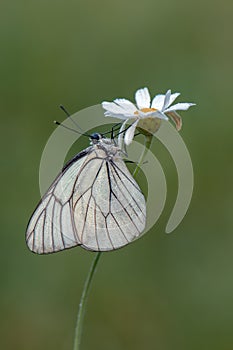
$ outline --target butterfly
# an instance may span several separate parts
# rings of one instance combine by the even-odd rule
[[[146,205],[144,196],[137,183],[129,171],[123,159],[123,152],[114,138],[105,138],[101,133],[95,133],[90,136],[91,145],[79,153],[65,165],[42,198],[31,217],[26,230],[26,242],[29,249],[33,252],[40,254],[52,253],[77,246],[93,251],[111,251],[124,246],[133,241],[141,235],[145,227],[146,221]]]

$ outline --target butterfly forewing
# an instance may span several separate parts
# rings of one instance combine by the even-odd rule
[[[79,173],[81,167],[86,158],[83,157],[78,159],[69,165],[57,178],[51,186],[47,193],[44,196],[30,219],[27,229],[26,238],[29,249],[40,254],[54,252],[75,246],[82,243],[78,239],[74,224],[72,208],[70,202],[73,192],[73,186]]]
[[[145,199],[139,187],[128,170],[122,158],[120,149],[109,139],[101,139],[99,142],[81,152],[65,167],[44,196],[32,216],[28,225],[26,237],[29,249],[40,254],[54,252],[79,245],[87,249],[95,251],[106,251],[119,248],[131,242],[141,234],[145,226],[146,212]]]

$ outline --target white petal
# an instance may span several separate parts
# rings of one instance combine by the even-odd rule
[[[122,114],[115,114],[108,111],[107,111],[105,112],[104,113],[105,117],[112,117],[117,118],[123,120],[127,119],[128,117]]]
[[[128,113],[135,114],[133,113],[137,111],[137,110],[136,106],[130,101],[126,99],[115,99],[114,102],[121,107]]]
[[[142,120],[143,119],[150,117],[153,117],[161,119],[168,120],[168,117],[162,112],[158,111],[154,111],[146,112],[147,113],[140,111],[139,112],[139,116]]]
[[[135,97],[136,103],[139,109],[146,108],[150,108],[150,99],[151,101],[150,95],[148,90],[149,89],[145,87],[145,88],[137,90],[135,94]]]
[[[125,134],[124,141],[126,145],[129,145],[132,141],[134,136],[135,130],[139,120],[136,120],[127,130]]]
[[[123,131],[125,128],[126,124],[128,121],[128,119],[126,119],[121,126],[120,131],[119,129],[118,142],[118,146],[122,151],[123,147],[123,135],[124,135]]]
[[[189,107],[194,105],[196,104],[190,103],[178,103],[168,108],[164,111],[166,113],[167,112],[179,110],[185,110],[189,109]]]
[[[113,102],[104,102],[106,101],[102,102],[102,107],[108,112],[116,114],[121,114],[125,111],[122,108]]]
[[[168,90],[166,93],[164,101],[164,104],[162,108],[162,111],[164,111],[170,104],[171,90]]]
[[[168,106],[170,106],[180,94],[181,93],[173,93],[172,95],[171,93],[169,104]]]
[[[162,110],[162,108],[164,104],[165,95],[163,94],[159,94],[155,96],[152,101],[151,107],[156,109],[158,110]]]
[[[153,117],[165,120],[169,120],[169,119],[163,112],[157,111],[152,114]]]
[[[131,107],[127,109],[128,103],[122,104],[121,106],[113,102],[102,102],[102,107],[106,110],[105,115],[106,116],[114,117],[122,119],[133,118],[131,117],[135,118],[135,117],[134,113],[130,112],[132,111],[132,108]],[[134,107],[136,111],[136,107],[134,105]],[[128,102],[130,102],[129,100]]]

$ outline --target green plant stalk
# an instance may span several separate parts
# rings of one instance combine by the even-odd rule
[[[101,252],[97,252],[99,253],[96,253],[94,258],[88,275],[86,279],[81,298],[78,310],[76,326],[75,330],[74,343],[73,350],[80,350],[82,332],[84,315],[85,311],[85,308],[87,301],[90,288],[94,273],[95,273],[97,266],[99,260],[101,255]]]
[[[80,350],[83,324],[84,315],[85,311],[85,307],[88,299],[88,296],[92,280],[98,264],[98,262],[102,253],[103,252],[97,252],[93,260],[92,264],[90,268],[89,273],[86,279],[81,298],[78,310],[76,326],[75,331],[74,341],[74,345],[73,350]],[[145,148],[135,169],[133,173],[134,178],[136,176],[146,156],[148,151],[150,148],[152,141],[153,135],[150,134],[145,136]]]

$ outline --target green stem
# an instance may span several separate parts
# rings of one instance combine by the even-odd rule
[[[98,252],[95,256],[92,263],[89,273],[86,279],[81,298],[78,311],[76,326],[74,340],[74,345],[73,350],[79,350],[80,348],[82,332],[83,321],[86,303],[87,301],[88,295],[93,277],[94,273],[95,273],[98,262],[102,252]]]

